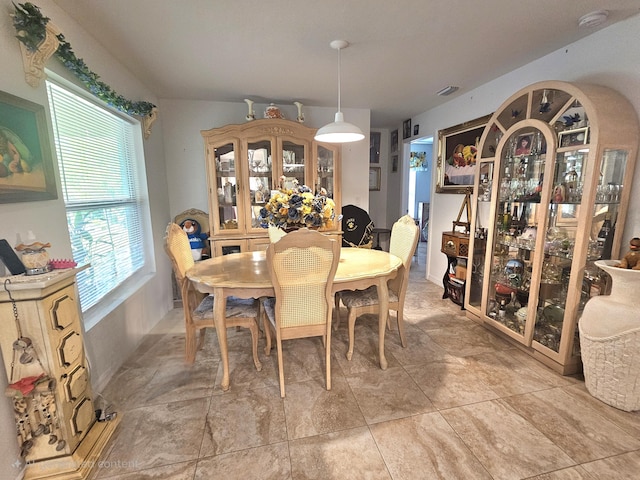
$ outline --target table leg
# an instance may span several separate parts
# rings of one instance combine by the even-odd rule
[[[223,366],[223,377],[221,383],[221,387],[223,391],[228,391],[230,382],[229,377],[229,364],[228,353],[227,334],[225,321],[226,303],[226,298],[224,294],[224,289],[220,288],[214,288],[214,304],[213,309],[214,321],[219,344],[221,357]]]
[[[378,278],[377,288],[379,308],[379,350],[380,366],[382,370],[386,370],[388,365],[385,355],[384,348],[385,333],[387,325],[388,316],[389,312],[388,307],[389,299],[388,294],[387,279],[383,277]]]

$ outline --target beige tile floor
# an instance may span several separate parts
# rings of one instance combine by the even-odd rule
[[[413,264],[405,314],[409,345],[402,349],[396,330],[385,337],[389,368],[382,372],[377,363],[377,325],[374,317],[364,316],[356,324],[356,347],[352,361],[346,361],[347,339],[344,321],[332,341],[332,391],[324,390],[322,343],[318,338],[284,342],[286,399],[279,397],[276,354],[267,359],[261,348],[262,372],[255,371],[250,351],[250,336],[247,330],[229,330],[231,388],[227,393],[220,390],[221,367],[215,332],[211,332],[193,367],[183,364],[182,310],[176,309],[166,316],[110,381],[102,396],[114,405],[122,421],[91,478],[187,480],[196,479],[467,479],[640,479],[640,412],[626,414],[590,397],[581,378],[561,377],[467,318],[455,304],[441,299],[442,287],[424,280],[424,255],[418,255]]]

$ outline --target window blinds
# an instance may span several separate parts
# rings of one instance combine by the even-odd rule
[[[47,81],[47,88],[64,199],[74,261],[92,266],[78,273],[78,286],[82,311],[85,312],[144,265],[145,257],[140,206],[142,205],[135,158],[134,137],[136,131],[130,122],[105,108],[97,105],[54,83]]]

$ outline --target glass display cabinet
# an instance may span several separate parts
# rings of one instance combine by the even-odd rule
[[[536,358],[563,374],[575,373],[581,368],[577,322],[586,302],[591,296],[606,293],[609,277],[593,264],[597,259],[619,258],[638,144],[638,120],[634,109],[624,97],[606,87],[551,81],[531,85],[513,95],[492,116],[481,137],[474,189],[470,267],[467,272],[465,303],[467,313],[521,345]]]
[[[205,143],[206,174],[209,192],[210,237],[212,256],[236,252],[265,249],[269,242],[267,231],[260,224],[260,210],[270,198],[272,192],[282,187],[289,188],[295,184],[306,185],[316,191],[323,187],[336,204],[336,216],[340,215],[340,146],[315,142],[314,137],[316,130],[296,122],[282,119],[260,119],[237,125],[230,125],[201,132]],[[337,223],[327,231],[339,235]]]

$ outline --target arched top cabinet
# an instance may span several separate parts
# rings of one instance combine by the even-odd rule
[[[465,300],[467,312],[524,346],[532,354],[551,367],[566,375],[580,369],[579,344],[576,325],[585,303],[591,296],[603,293],[607,286],[606,278],[592,262],[602,258],[619,258],[635,163],[638,152],[638,117],[630,103],[618,93],[604,86],[553,81],[534,83],[512,95],[491,117],[480,140],[473,200],[472,231]]]

